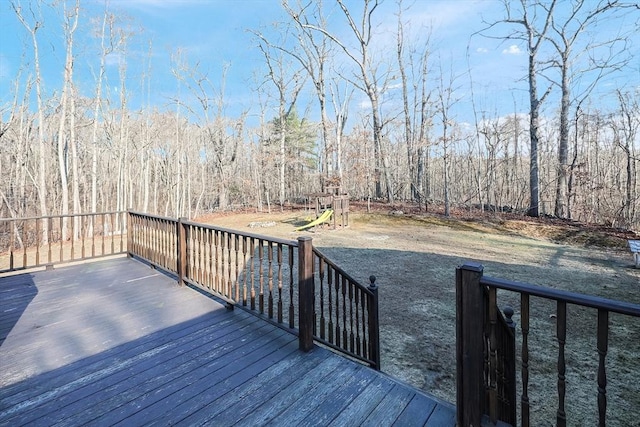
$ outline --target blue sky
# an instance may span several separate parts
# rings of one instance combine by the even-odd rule
[[[225,90],[228,114],[233,115],[245,110],[257,116],[256,82],[264,76],[263,60],[252,35],[247,29],[261,30],[268,37],[272,32],[272,24],[285,19],[279,0],[111,0],[107,7],[135,31],[129,45],[126,59],[131,108],[139,108],[146,101],[140,96],[141,76],[147,67],[148,45],[152,43],[151,70],[151,104],[162,110],[171,104],[170,99],[176,96],[177,84],[171,73],[171,54],[178,48],[184,51],[190,63],[198,62],[215,83],[219,83],[223,67],[228,67]],[[445,70],[452,68],[458,77],[455,83],[457,94],[463,100],[457,107],[460,121],[470,120],[469,95],[469,76],[464,74],[471,67],[478,109],[491,115],[512,114],[514,107],[520,112],[527,112],[527,99],[525,75],[527,58],[522,45],[512,41],[504,42],[470,35],[484,27],[481,19],[492,21],[501,16],[503,10],[500,2],[491,0],[404,0],[411,7],[403,14],[410,23],[406,30],[417,39],[426,27],[431,27],[432,64],[440,62]],[[11,9],[9,0],[0,0],[0,106],[11,101],[11,85],[23,65],[32,61],[30,42],[28,35]],[[83,95],[91,97],[96,86],[92,71],[98,69],[97,39],[90,37],[93,19],[101,16],[105,3],[99,0],[83,0],[80,26],[76,40],[76,62],[75,81]],[[64,50],[59,11],[44,6],[42,13],[44,28],[38,32],[45,92],[49,94],[60,89],[62,81]],[[377,29],[377,53],[386,52],[392,62],[397,5],[395,1],[387,0],[382,4]],[[109,90],[116,101],[118,63],[122,58],[112,56],[108,63]],[[639,86],[640,74],[637,64],[634,70],[614,78],[627,82],[625,86]],[[337,11],[332,26],[336,34],[347,34],[347,27],[339,21]],[[354,105],[367,105],[362,93],[354,97]],[[355,11],[362,3],[358,0],[348,1]],[[637,54],[640,43],[636,39],[631,47]],[[26,0],[15,0],[26,9],[30,3]],[[614,31],[614,28],[601,28],[600,31]],[[312,100],[310,95],[301,99]]]

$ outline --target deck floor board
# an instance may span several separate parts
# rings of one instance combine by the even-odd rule
[[[41,425],[189,425],[404,425],[455,426],[455,409],[387,376],[317,346],[307,354],[298,350],[297,336],[240,309],[228,311],[222,304],[187,287],[179,287],[173,279],[139,262],[122,257],[47,270],[0,277],[0,426]]]

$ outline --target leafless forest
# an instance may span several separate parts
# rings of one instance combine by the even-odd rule
[[[283,20],[268,29],[247,28],[264,63],[255,72],[255,98],[249,110],[229,112],[224,75],[213,78],[199,59],[176,47],[169,65],[179,91],[162,105],[132,106],[131,97],[150,99],[154,69],[149,66],[142,75],[130,76],[127,64],[133,61],[145,63],[155,48],[126,18],[106,8],[101,16],[89,15],[80,1],[11,0],[12,17],[21,23],[25,42],[22,66],[13,79],[12,91],[0,98],[0,218],[134,209],[163,215],[196,217],[207,212],[242,206],[261,210],[276,209],[336,182],[355,199],[385,200],[391,204],[412,201],[426,209],[435,204],[448,208],[464,206],[542,214],[629,228],[638,227],[638,152],[640,141],[640,60],[628,54],[639,33],[637,5],[620,1],[504,0],[502,19],[487,23],[479,37],[525,46],[522,77],[528,90],[526,107],[501,116],[476,107],[485,103],[473,91],[474,69],[456,70],[441,61],[427,23],[415,23],[406,18],[420,3],[394,2],[394,15],[381,16],[379,0],[346,4],[341,0],[281,2]],[[54,36],[64,41],[64,64],[59,81],[44,81],[39,57]],[[93,79],[79,81],[74,69],[79,62],[90,63]],[[475,120],[463,120],[453,112],[464,103]],[[42,8],[54,9],[58,18],[43,22]],[[354,108],[354,98],[365,94],[368,108]],[[120,58],[116,77],[106,71],[113,58]],[[619,28],[612,38],[598,28],[604,26]],[[626,80],[606,80],[618,72],[632,77]],[[93,42],[78,48],[81,32]],[[605,88],[613,102],[599,103]],[[378,40],[394,41],[383,50]],[[393,86],[394,97],[380,96]]]

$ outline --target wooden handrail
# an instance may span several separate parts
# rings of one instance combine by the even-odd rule
[[[623,301],[613,300],[601,297],[544,287],[537,285],[483,276],[481,280],[481,284],[491,287],[542,298],[593,308],[606,310],[612,312],[636,317],[640,317],[640,305]]]

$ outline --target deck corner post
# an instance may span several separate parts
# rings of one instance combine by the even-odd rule
[[[303,351],[310,351],[313,347],[313,328],[314,318],[313,314],[314,306],[314,289],[313,266],[313,252],[312,237],[298,237],[298,273],[299,317],[299,348]]]
[[[483,274],[483,265],[475,264],[466,264],[456,269],[456,409],[457,425],[479,427],[484,408],[484,395],[483,376],[484,372],[483,337],[483,310],[484,300],[483,291],[480,281]]]
[[[378,302],[379,300],[378,287],[375,282],[377,278],[373,275],[369,276],[370,284],[368,288],[372,293],[372,296],[369,317],[368,316],[369,324],[368,326],[370,335],[369,338],[369,344],[370,348],[369,351],[370,359],[376,364],[371,367],[377,370],[381,370],[380,344],[379,341],[379,317]]]
[[[181,217],[176,221],[177,251],[177,259],[176,257],[177,264],[177,268],[178,284],[183,287],[185,283],[184,279],[186,275],[187,251],[187,247],[186,228],[183,222],[186,218]]]

